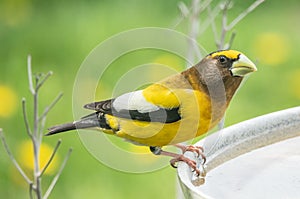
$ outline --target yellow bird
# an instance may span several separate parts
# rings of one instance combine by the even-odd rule
[[[238,51],[232,50],[224,50],[211,53],[194,66],[178,74],[169,77],[151,85],[144,89],[126,93],[113,99],[88,104],[83,107],[96,111],[74,122],[51,127],[46,135],[50,135],[62,132],[76,129],[95,128],[103,132],[123,138],[135,144],[149,146],[151,151],[157,155],[165,155],[173,157],[170,162],[174,168],[177,161],[184,161],[199,174],[195,162],[187,158],[181,154],[176,154],[171,152],[163,151],[162,147],[168,145],[173,145],[181,148],[183,152],[188,151],[196,152],[204,158],[202,147],[184,146],[178,143],[186,141],[206,133],[220,122],[233,96],[237,90],[244,76],[257,70],[255,64],[248,59],[245,55]]]

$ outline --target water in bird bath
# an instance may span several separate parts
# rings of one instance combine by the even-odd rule
[[[227,162],[207,173],[205,184],[196,188],[200,192],[213,198],[231,198],[249,199],[270,198],[300,198],[300,137],[286,140],[252,151]]]

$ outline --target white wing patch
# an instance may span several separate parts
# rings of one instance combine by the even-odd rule
[[[136,91],[124,94],[114,99],[113,106],[116,111],[127,110],[136,110],[141,113],[146,113],[159,110],[159,107],[147,102],[142,93],[142,90],[138,90],[140,91]]]

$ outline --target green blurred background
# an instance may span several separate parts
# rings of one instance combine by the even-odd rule
[[[61,90],[65,96],[50,113],[46,122],[47,127],[73,119],[72,108],[72,93],[73,85],[77,71],[84,59],[93,48],[101,42],[113,35],[129,29],[143,27],[157,27],[172,28],[180,16],[177,0],[164,1],[158,0],[147,1],[130,0],[124,1],[120,0],[110,1],[106,0],[72,1],[0,0],[0,127],[4,129],[5,135],[10,146],[17,159],[30,175],[30,151],[28,147],[28,139],[22,117],[21,101],[22,97],[27,97],[29,114],[32,115],[26,68],[26,61],[28,53],[32,55],[33,72],[46,72],[50,70],[55,73],[43,88],[40,94],[40,106],[45,107]],[[259,71],[251,76],[239,91],[232,103],[227,113],[226,122],[227,126],[250,118],[271,112],[299,105],[300,95],[300,59],[298,47],[300,43],[300,3],[296,0],[287,1],[273,0],[264,3],[239,23],[235,28],[237,35],[232,47],[241,51],[257,63]],[[77,133],[68,133],[59,136],[63,141],[58,157],[48,174],[43,179],[43,186],[46,188],[53,176],[53,172],[61,162],[69,147],[73,147],[74,151],[63,172],[50,198],[176,198],[176,171],[169,166],[155,172],[140,174],[123,173],[104,166],[90,155],[82,145]],[[24,181],[14,168],[1,144],[0,149],[0,198],[28,198],[28,188]],[[130,67],[131,63],[147,63],[154,60],[160,63],[174,65],[175,70],[182,70],[186,64],[181,60],[173,60],[162,52],[144,52],[117,62]],[[210,27],[198,39],[199,43],[209,52],[216,50],[212,32]],[[107,73],[111,75],[106,79],[105,88],[99,88],[99,95],[113,89],[114,83],[122,72],[115,70]],[[229,13],[229,21],[250,5],[252,1],[237,1],[235,6]],[[45,154],[56,144],[57,136],[44,138],[43,150]],[[188,20],[184,20],[174,29],[188,34]],[[185,0],[186,5],[190,5],[190,1]],[[203,13],[202,18],[208,17]]]

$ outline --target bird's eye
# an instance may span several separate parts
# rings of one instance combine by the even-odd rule
[[[219,58],[219,62],[222,64],[226,64],[228,60],[228,58],[224,56],[220,56]]]

